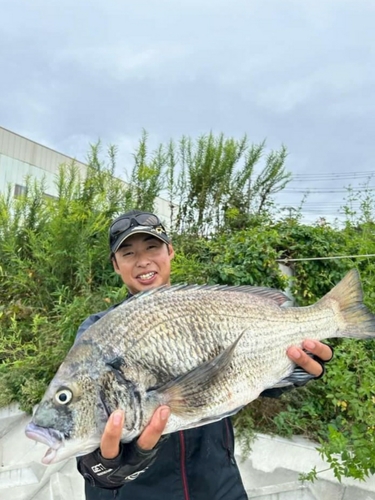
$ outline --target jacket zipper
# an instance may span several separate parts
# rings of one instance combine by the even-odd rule
[[[230,432],[229,427],[228,420],[226,417],[225,421],[226,431],[226,446],[230,462],[234,465],[236,464],[234,456],[231,449],[231,443]]]
[[[183,431],[179,431],[180,437],[180,449],[181,469],[182,481],[183,485],[184,495],[184,500],[189,500],[190,498],[189,494],[187,477],[186,473],[185,452],[185,440],[184,436]]]

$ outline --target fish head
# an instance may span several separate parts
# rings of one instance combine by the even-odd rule
[[[26,436],[49,447],[42,461],[46,465],[56,463],[73,456],[79,456],[92,452],[98,448],[107,421],[112,412],[120,408],[125,411],[125,421],[121,441],[129,442],[138,436],[150,418],[155,407],[145,408],[144,401],[145,388],[151,384],[147,378],[142,382],[144,376],[143,371],[130,367],[124,368],[124,359],[119,357],[93,356],[91,350],[87,356],[87,346],[78,346],[64,361],[53,379],[25,430]]]
[[[108,414],[99,394],[98,385],[98,380],[100,372],[100,362],[89,367],[84,363],[78,364],[66,360],[61,366],[47,389],[30,422],[25,429],[26,436],[34,440],[46,444],[49,448],[41,462],[47,465],[55,463],[68,458],[89,453],[99,447],[101,436],[108,418]]]

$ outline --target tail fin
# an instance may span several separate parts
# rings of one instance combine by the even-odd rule
[[[346,337],[363,338],[361,339],[375,337],[375,317],[367,308],[363,303],[363,294],[358,269],[352,269],[347,274],[332,290],[321,299],[323,301],[333,300],[337,302],[342,316],[340,320],[344,323],[340,328],[340,336]]]

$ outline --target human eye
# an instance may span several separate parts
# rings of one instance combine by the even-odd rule
[[[132,255],[133,255],[134,252],[133,252],[129,250],[127,251],[122,252],[121,256],[124,258],[129,257]]]
[[[158,250],[160,247],[160,245],[156,242],[151,242],[153,243],[149,243],[148,247],[147,245],[147,250],[154,251],[154,250]]]

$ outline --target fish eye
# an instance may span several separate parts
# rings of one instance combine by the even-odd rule
[[[73,394],[71,390],[66,388],[62,389],[60,389],[55,395],[55,400],[58,404],[63,405],[67,405],[71,400],[73,396]]]

